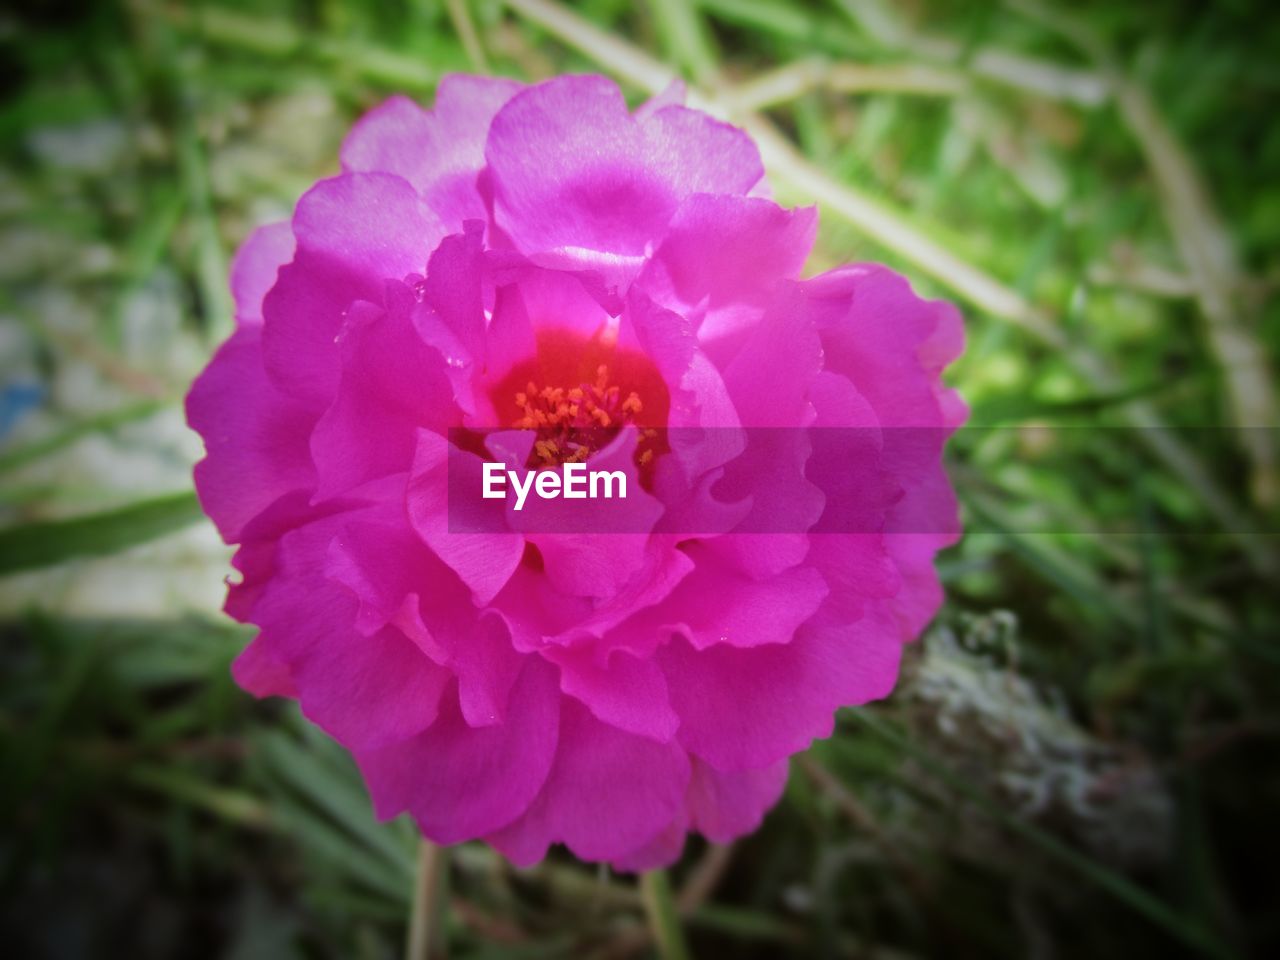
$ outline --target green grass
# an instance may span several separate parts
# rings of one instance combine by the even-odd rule
[[[529,3],[409,1],[376,6],[325,0],[170,4],[147,1],[32,8],[0,23],[0,323],[0,381],[40,391],[0,438],[0,928],[20,956],[391,957],[402,952],[413,882],[416,838],[407,821],[377,825],[351,760],[283,703],[256,703],[232,684],[227,667],[248,636],[215,610],[228,555],[197,517],[188,473],[199,446],[180,426],[183,390],[229,327],[227,260],[253,225],[283,216],[310,181],[333,172],[342,135],[359,113],[396,91],[429,101],[439,76],[478,65],[528,81],[561,71],[616,70],[633,103],[670,70],[725,107],[756,78],[790,66],[816,80],[760,105],[761,116],[819,171],[822,189],[853,190],[909,232],[897,241],[839,202],[824,205],[814,271],[848,260],[882,260],[906,272],[921,291],[958,300],[966,315],[968,352],[949,374],[987,430],[960,436],[952,453],[970,535],[940,559],[949,600],[888,702],[843,716],[835,735],[794,765],[786,796],[758,833],[737,843],[712,892],[682,917],[691,956],[1260,957],[1277,952],[1280,675],[1276,477],[1252,435],[1207,425],[1277,425],[1267,397],[1280,343],[1280,126],[1272,118],[1280,84],[1280,22],[1263,2],[1124,4],[977,3],[742,0],[585,1],[572,13],[653,62],[638,75]],[[559,854],[533,871],[514,871],[480,845],[452,850],[447,939],[459,958],[652,955],[641,889]],[[786,157],[770,171],[780,200],[811,203],[812,186]],[[677,895],[718,856],[696,840],[669,876]],[[1243,343],[1244,364],[1224,362],[1223,330]],[[949,256],[940,269],[923,252],[930,242]],[[924,75],[931,89],[904,89],[904,78]]]

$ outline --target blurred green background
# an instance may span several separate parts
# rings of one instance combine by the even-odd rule
[[[955,475],[973,533],[940,560],[950,599],[888,702],[842,716],[836,736],[794,761],[787,795],[758,833],[725,850],[692,841],[671,877],[695,957],[1256,957],[1280,955],[1280,700],[1280,605],[1276,597],[1280,484],[1274,431],[1161,432],[1157,427],[1276,426],[1273,370],[1280,339],[1280,18],[1268,2],[1004,2],[711,0],[342,3],[338,0],[32,3],[0,13],[0,624],[0,938],[9,957],[381,958],[402,955],[415,867],[415,834],[407,822],[376,825],[351,761],[284,703],[255,702],[232,685],[227,666],[247,636],[218,613],[229,553],[194,507],[189,470],[201,449],[182,424],[181,395],[230,325],[227,258],[254,225],[285,217],[311,181],[336,171],[337,145],[354,118],[394,91],[428,102],[446,71],[492,71],[531,81],[565,71],[611,72],[636,102],[682,75],[700,103],[759,137],[780,201],[821,204],[822,227],[811,273],[847,260],[885,260],[966,312],[969,349],[949,375],[985,426],[955,443]],[[479,845],[451,850],[448,941],[454,957],[628,957],[654,952],[635,882],[558,856],[519,872]]]

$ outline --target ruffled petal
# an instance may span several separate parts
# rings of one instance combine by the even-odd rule
[[[787,209],[765,200],[740,196],[697,193],[686,198],[674,216],[663,241],[635,284],[656,302],[694,320],[701,344],[719,354],[727,352],[724,343],[738,337],[758,318],[772,298],[778,282],[797,278],[812,245],[818,220],[815,208]]]
[[[620,278],[639,269],[647,244],[661,235],[679,200],[669,179],[647,162],[645,135],[631,117],[618,86],[598,75],[555,78],[518,94],[494,117],[485,153],[493,184],[495,220],[520,249],[548,266],[597,269]]]
[[[379,477],[408,471],[413,462],[419,427],[441,432],[458,420],[453,391],[444,370],[444,359],[421,339],[413,321],[414,298],[402,287],[402,295],[389,297],[385,308],[361,301],[351,307],[336,346],[341,355],[342,370],[334,401],[320,419],[310,441],[310,449],[318,474],[317,500],[322,500]]]
[[[717,644],[745,647],[789,643],[798,627],[814,614],[828,594],[828,586],[820,573],[811,567],[797,566],[762,580],[756,580],[735,571],[721,562],[706,548],[695,544],[686,549],[694,562],[694,570],[681,583],[663,605],[669,615],[678,619],[669,626],[679,631],[695,649],[702,650]]]
[[[616,871],[628,873],[640,873],[670,866],[679,859],[686,843],[688,827],[687,817],[682,813],[653,838],[636,849],[614,858],[611,864]]]
[[[343,143],[341,157],[344,170],[394,173],[409,181],[451,231],[457,231],[466,219],[483,219],[487,214],[476,182],[484,163],[484,144],[493,116],[523,85],[503,78],[455,75],[445,75],[437,86],[434,110],[426,111],[404,96],[393,97],[361,118]]]
[[[754,142],[741,129],[702,112],[678,105],[669,105],[640,120],[640,127],[645,132],[646,160],[666,176],[680,200],[694,193],[706,193],[746,195],[753,192],[764,178],[763,164]]]
[[[559,744],[553,768],[538,799],[518,821],[485,838],[519,866],[542,860],[552,842],[564,842],[574,854],[585,860],[600,861],[620,857],[651,841],[672,821],[681,807],[690,774],[689,758],[676,743],[663,744],[619,730],[600,721],[574,699],[563,698]]]
[[[206,455],[195,467],[195,484],[202,506],[227,542],[238,542],[245,525],[277,499],[295,490],[309,490],[315,485],[315,474],[306,443],[314,419],[307,409],[276,389],[266,376],[262,362],[260,327],[243,326],[221,347],[194,384],[186,400],[187,423],[204,439]]]
[[[232,675],[238,685],[260,699],[270,696],[297,697],[297,690],[287,663],[273,654],[259,638],[255,638],[234,660],[231,667]]]
[[[790,762],[784,759],[761,769],[734,771],[721,771],[694,759],[688,795],[689,816],[691,827],[713,842],[725,843],[757,829],[768,811],[777,803],[786,785]]]
[[[351,591],[359,605],[355,620],[356,629],[369,635],[391,625],[411,639],[425,655],[458,677],[458,700],[467,723],[477,727],[504,721],[510,692],[524,660],[515,650],[506,621],[493,611],[477,611],[466,586],[413,532],[402,512],[391,505],[376,512],[379,516],[347,524],[328,547],[325,574]]]
[[[839,706],[864,703],[888,695],[896,680],[902,646],[895,625],[882,613],[872,613],[853,624],[837,628],[803,627],[789,644],[773,644],[744,649],[720,643],[700,652],[680,638],[659,649],[656,657],[666,676],[672,703],[681,721],[678,739],[693,754],[722,771],[765,767],[808,747],[814,739],[831,735],[834,712]]]
[[[938,430],[939,449],[944,434],[939,428],[952,425],[941,414],[937,373],[958,351],[963,342],[957,313],[951,305],[919,298],[904,277],[882,266],[864,264],[836,269],[800,284],[822,341],[826,369],[847,377],[871,406],[882,428],[918,428]]]
[[[452,448],[447,439],[433,432],[420,430],[408,495],[408,511],[413,528],[423,540],[469,587],[477,604],[487,605],[508,581],[523,557],[526,542],[519,533],[493,532],[506,530],[501,501],[480,499],[474,496],[457,497],[450,503],[451,492],[461,489],[476,491],[481,489],[481,460],[474,454]],[[451,520],[463,529],[477,532],[453,532],[450,527]],[[467,515],[469,509],[477,514],[474,521]]]
[[[237,324],[245,326],[259,326],[263,323],[262,308],[263,300],[276,281],[280,268],[292,260],[295,252],[295,242],[291,226],[287,221],[263,226],[254,230],[238,249],[232,261],[230,271],[230,283],[235,303],[235,313]]]
[[[643,660],[622,652],[615,653],[602,665],[590,649],[553,648],[545,649],[544,655],[560,666],[562,690],[585,704],[599,720],[616,728],[664,743],[672,740],[679,722],[669,702],[666,682],[661,670],[650,660]]]
[[[440,223],[406,180],[384,173],[359,173],[321,181],[299,200],[292,223],[298,249],[292,262],[280,269],[276,283],[263,301],[265,368],[280,389],[320,409],[329,405],[342,368],[335,342],[350,306],[359,299],[381,304],[386,280],[402,280],[406,275],[423,272],[429,255],[445,234]]]
[[[660,240],[681,199],[694,192],[746,193],[764,176],[757,151],[747,136],[732,126],[679,106],[667,106],[633,119],[616,84],[600,76],[569,76],[550,80],[514,96],[494,117],[485,152],[494,192],[494,219],[519,249],[543,265],[596,271],[621,289],[642,268],[645,256]]]
[[[441,696],[450,678],[449,672],[428,660],[416,646],[397,629],[385,629],[370,637],[359,636],[350,625],[350,607],[317,603],[312,599],[318,617],[308,625],[296,620],[291,629],[312,629],[317,643],[291,667],[303,713],[351,750],[372,749],[402,740],[433,724]]]
[[[589,461],[589,470],[613,473],[614,499],[539,499],[532,492],[519,513],[508,499],[508,521],[513,529],[523,529],[525,540],[538,548],[547,579],[558,591],[605,600],[619,593],[646,567],[652,547],[648,533],[662,514],[662,505],[643,487],[634,456],[637,435],[633,427],[625,429],[615,441]]]
[[[430,661],[401,631],[388,628],[368,636],[356,629],[357,599],[324,576],[325,556],[342,526],[366,511],[357,510],[336,514],[286,533],[281,539],[272,578],[254,605],[251,619],[263,629],[257,642],[289,668],[304,714],[349,748],[371,748],[404,739],[431,724],[449,673]]]
[[[425,835],[439,843],[457,843],[500,829],[525,813],[546,782],[560,735],[560,696],[555,683],[554,669],[528,656],[512,694],[509,715],[504,723],[476,728],[467,724],[452,693],[447,693],[435,725],[413,738],[377,751],[358,752],[356,758],[369,787],[379,819],[388,819],[408,809]]]

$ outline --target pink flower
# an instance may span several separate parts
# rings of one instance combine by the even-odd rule
[[[941,443],[965,413],[938,373],[962,349],[959,316],[948,304],[917,299],[904,279],[880,266],[846,266],[806,281],[797,279],[816,230],[814,209],[785,210],[768,199],[758,152],[744,132],[661,97],[630,113],[612,82],[589,75],[531,85],[460,75],[443,80],[432,112],[396,97],[361,119],[342,148],[342,174],[316,184],[299,202],[291,222],[259,229],[242,247],[232,271],[239,326],[190,391],[187,415],[208,449],[195,474],[202,505],[237,551],[226,611],[261,630],[233,666],[237,682],[258,696],[285,695],[355,755],[381,818],[408,811],[437,843],[483,838],[520,865],[535,862],[557,841],[580,857],[635,871],[673,861],[690,829],[722,842],[754,829],[782,792],[789,756],[832,732],[834,710],[887,696],[895,682],[903,643],[917,636],[942,599],[932,556],[955,537],[955,504],[941,464]],[[625,473],[628,498],[528,508],[458,494],[488,459],[521,470],[577,461]]]

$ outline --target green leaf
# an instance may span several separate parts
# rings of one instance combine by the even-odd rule
[[[68,520],[28,523],[0,531],[0,575],[8,574],[55,565],[74,558],[109,555],[180,529],[196,521],[202,514],[195,492],[184,492],[159,497],[122,508]]]

